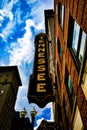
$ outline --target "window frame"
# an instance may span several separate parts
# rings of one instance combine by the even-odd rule
[[[75,22],[71,15],[69,15],[69,18],[68,31],[67,46],[69,49],[74,60],[74,62],[76,66],[78,72],[79,74],[79,68],[80,68],[83,56],[81,54],[81,58],[79,58],[81,53],[80,51],[81,49],[82,43],[83,33],[85,36],[84,47],[82,51],[83,51],[82,54],[84,54],[84,50],[86,42],[87,37],[86,33],[82,30],[76,21]],[[75,28],[73,27],[77,26],[78,28],[79,29],[76,28],[77,31],[78,29],[78,36],[76,36],[76,38],[77,41],[74,41],[78,43],[76,43],[77,45],[77,50],[74,49],[73,46],[74,43],[73,42],[75,39],[73,41],[73,38],[75,38],[74,35],[75,35],[74,32]]]
[[[58,51],[60,62],[61,63],[62,63],[63,55],[63,51],[59,38],[57,40],[58,47]]]
[[[69,82],[73,82],[72,81],[69,74],[67,67],[66,65],[65,67],[65,83],[67,91],[67,92],[69,99],[71,110],[73,110],[74,105],[75,95],[73,87],[73,83],[72,86],[69,86]],[[74,95],[74,99],[73,101],[73,97]],[[70,91],[71,91],[71,92],[70,93]]]
[[[64,5],[61,4],[61,2],[58,2],[58,21],[60,25],[62,30],[64,29],[64,15],[65,17],[64,13],[65,15],[65,10]]]

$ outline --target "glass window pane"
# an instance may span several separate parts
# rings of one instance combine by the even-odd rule
[[[70,75],[68,79],[68,85],[70,94],[71,96],[72,90],[72,82],[70,78]]]
[[[79,36],[80,28],[80,27],[75,21],[74,25],[73,38],[72,44],[72,48],[73,48],[75,52],[77,52],[78,44]]]
[[[62,59],[62,47],[60,47],[60,56]]]
[[[3,73],[1,71],[0,74],[0,78],[1,78]]]
[[[58,14],[58,20],[61,27],[63,29],[64,17],[64,7],[59,1],[59,5],[58,9],[59,7],[58,11],[59,9]]]
[[[4,92],[4,90],[1,90],[1,94],[5,93]]]
[[[64,6],[62,4],[62,13],[61,11],[62,16],[61,21],[61,26],[63,30],[64,17]]]
[[[80,47],[79,58],[80,61],[82,61],[83,54],[85,45],[86,39],[86,34],[83,30],[82,35]]]
[[[6,84],[2,84],[4,85],[1,87],[6,88]]]

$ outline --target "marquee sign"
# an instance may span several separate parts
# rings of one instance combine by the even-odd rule
[[[52,102],[54,98],[53,93],[52,77],[51,76],[49,73],[49,63],[48,48],[48,44],[47,35],[45,34],[40,34],[36,36],[35,39],[35,51],[34,64],[33,73],[30,77],[30,81],[29,86],[28,95],[29,103],[36,103],[38,106],[43,107],[49,102]]]

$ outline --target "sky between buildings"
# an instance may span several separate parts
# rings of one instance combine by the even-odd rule
[[[37,111],[37,114],[35,124],[35,129],[43,119],[49,120],[53,120],[52,108],[52,104],[51,103],[47,104],[47,105],[45,108],[41,109],[35,104],[29,104],[27,98],[27,93],[29,81],[29,77],[32,72],[34,57],[34,39],[35,35],[41,32],[43,32],[45,31],[44,20],[44,10],[47,9],[53,9],[54,7],[54,1],[52,0],[4,0],[0,1],[0,66],[15,65],[17,65],[19,70],[20,76],[22,81],[22,85],[19,89],[16,103],[15,108],[16,111],[20,111],[25,107],[27,111],[27,116],[30,117],[30,111],[35,107]]]

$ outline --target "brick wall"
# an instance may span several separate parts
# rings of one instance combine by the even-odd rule
[[[54,4],[55,18],[55,32],[56,38],[59,38],[62,48],[63,52],[63,55],[62,64],[60,64],[59,55],[58,53],[58,49],[56,49],[56,61],[58,65],[60,71],[60,75],[62,80],[61,86],[59,86],[59,83],[57,83],[60,88],[59,90],[58,88],[58,92],[61,98],[61,103],[62,105],[63,99],[63,95],[64,95],[67,107],[68,112],[69,124],[71,124],[72,120],[72,115],[70,107],[70,105],[67,92],[66,87],[64,83],[65,69],[65,65],[66,65],[70,76],[73,84],[73,87],[75,95],[77,98],[77,104],[79,108],[83,123],[85,128],[87,128],[87,102],[86,100],[82,89],[81,86],[78,86],[79,75],[78,71],[74,62],[71,54],[69,48],[67,48],[68,31],[68,27],[69,15],[70,14],[73,18],[79,25],[84,32],[87,33],[87,0],[54,0]],[[64,5],[65,9],[64,15],[64,27],[62,32],[62,30],[59,24],[58,18],[58,14],[56,10],[57,10],[58,6],[58,2],[60,2]],[[63,108],[61,104],[61,108],[61,109],[63,117],[63,122],[65,122],[64,112],[64,108]],[[58,79],[58,77],[57,70],[56,68],[56,74]],[[57,44],[59,43],[56,43],[56,48],[58,48]],[[66,126],[64,123],[65,128],[66,130]]]

